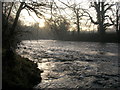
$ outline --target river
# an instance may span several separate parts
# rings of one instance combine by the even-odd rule
[[[28,58],[38,64],[38,68],[43,70],[44,72],[40,75],[42,75],[42,82],[35,86],[36,89],[43,88],[107,88],[111,87],[116,88],[120,87],[120,82],[119,78],[120,78],[119,68],[120,66],[118,60],[118,51],[119,45],[116,43],[108,43],[88,42],[79,42],[69,41],[49,40],[23,40],[18,47],[20,48],[16,49],[17,53],[24,57]]]

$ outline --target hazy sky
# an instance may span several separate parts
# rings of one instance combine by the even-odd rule
[[[37,16],[33,13],[30,14],[34,17],[29,16],[28,12],[25,9],[24,10],[22,10],[22,12],[21,12],[22,14],[21,15],[22,15],[22,17],[24,17],[24,18],[21,18],[23,20],[30,22],[30,23],[35,22],[40,20],[38,20]],[[68,1],[71,1],[68,3],[73,4],[74,3],[74,1],[78,3],[81,3],[81,5],[83,8],[88,8],[89,7],[87,3],[88,0],[60,0],[60,1],[65,2],[67,4]],[[65,5],[62,4],[61,2],[59,2],[59,0],[54,0],[57,3],[57,6],[59,6],[59,7],[65,7]],[[69,15],[71,11],[72,11],[67,9],[67,11],[64,12],[64,10],[61,10],[62,15],[67,13],[67,15]],[[47,17],[50,17],[50,15],[47,15]],[[52,0],[47,0],[47,1],[52,1]],[[36,0],[33,0],[36,1]],[[39,1],[42,1],[42,0]],[[78,2],[78,1],[80,1]],[[67,12],[65,13],[65,12]],[[43,1],[44,1],[44,0]],[[34,19],[33,19],[34,18]]]
[[[28,12],[24,9],[25,10],[22,10],[21,14],[21,18],[20,18],[25,24],[26,25],[30,26],[31,25],[35,23],[39,23],[40,28],[41,27],[45,26],[44,25],[45,20],[44,19],[40,19],[34,14],[36,13],[31,13],[32,16],[29,16]],[[90,1],[88,0],[54,0],[57,4],[58,7],[67,7],[65,5],[58,1],[61,1],[67,4],[69,3],[70,5],[74,4],[75,1],[76,4],[80,3],[81,7],[87,9],[89,8],[88,2]],[[73,19],[73,11],[70,9],[66,9],[64,10],[60,10],[61,14],[62,15],[63,15],[71,20],[72,17]],[[45,13],[46,17],[50,18],[52,16],[50,14],[46,14]],[[72,24],[71,27],[71,29],[75,29],[76,25]],[[82,25],[82,28],[86,30],[88,29],[84,26],[86,25]],[[83,23],[85,23],[85,20],[80,21]],[[49,1],[54,1],[52,0],[46,0]],[[48,12],[50,12],[49,10]],[[76,22],[75,20],[74,22]],[[93,29],[93,26],[92,27]]]
[[[22,9],[21,16],[23,18],[21,18],[25,23],[26,25],[30,25],[37,22],[39,23],[40,27],[43,27],[44,25],[45,20],[44,19],[40,19],[34,14],[36,13],[31,13],[32,17],[30,16],[29,16],[28,12],[24,9],[23,11]],[[88,9],[89,8],[89,4],[87,4],[91,1],[89,0],[54,0],[57,4],[59,7],[65,7],[65,5],[64,5],[60,2],[58,1],[61,1],[65,3],[68,3],[73,4],[74,2],[78,3],[82,3],[80,4],[82,8]],[[64,10],[62,11],[61,9],[62,15],[65,15],[67,17],[74,17],[70,14],[73,14],[70,12],[73,12],[69,9],[67,9],[65,14]],[[95,20],[95,10],[94,9],[90,9],[89,11],[94,18]],[[84,25],[82,25],[83,29],[87,30],[87,27]],[[92,30],[93,28],[97,28],[95,27],[97,26],[91,25]],[[50,15],[46,15],[46,16],[50,18]],[[76,25],[72,25],[74,29],[75,26]],[[43,1],[44,3],[44,0],[40,0],[40,2]],[[54,1],[52,0],[46,0],[49,1]],[[106,0],[109,1],[113,1],[111,0]],[[115,1],[119,1],[117,0],[112,0]],[[84,22],[85,22],[85,20],[81,21]],[[33,0],[35,1],[37,0]]]

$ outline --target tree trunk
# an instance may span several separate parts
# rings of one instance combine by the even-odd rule
[[[118,13],[119,9],[117,9],[116,14],[116,32],[120,31],[119,30],[119,17]]]
[[[100,7],[98,7],[97,16],[99,24],[98,25],[98,32],[100,35],[100,40],[103,41],[104,40],[105,30],[104,24],[105,16],[104,10],[105,6],[104,8],[104,2],[101,2],[101,4],[100,2],[98,6]]]
[[[77,30],[79,36],[80,30],[79,19],[79,10],[77,9],[76,17],[77,19]]]
[[[19,17],[20,14],[23,6],[24,4],[24,2],[21,2],[21,3],[18,10],[16,14],[16,16],[11,29],[10,34],[11,35],[13,35],[14,32],[17,25],[17,24]]]
[[[120,42],[120,24],[118,24],[118,29],[117,34],[119,44]]]
[[[3,17],[4,18],[7,19],[3,22],[5,22],[3,27],[4,29],[2,33],[4,37],[4,34],[5,36],[8,26],[8,20],[12,10],[12,8],[14,4],[14,2],[12,2],[12,4],[10,8],[9,12],[7,16],[7,18]]]
[[[9,40],[8,41],[8,49],[11,49],[9,48],[14,47],[14,38],[15,34],[14,36],[15,29],[17,25],[18,20],[22,9],[23,9],[24,2],[21,2],[21,3],[18,10],[16,14],[16,16],[14,20],[13,24],[10,30],[10,32],[8,36]]]
[[[13,1],[9,11],[7,18],[7,22],[11,13],[12,9],[12,8],[14,4],[14,3]]]

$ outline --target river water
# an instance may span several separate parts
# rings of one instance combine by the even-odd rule
[[[27,41],[22,41],[20,45],[17,46],[19,47],[16,51],[22,56],[28,58],[38,64],[38,68],[43,70],[44,72],[40,75],[42,75],[42,82],[34,87],[37,89],[44,88],[46,89],[47,88],[107,88],[111,87],[116,88],[120,87],[120,79],[119,81],[120,75],[119,70],[118,51],[119,45],[116,43],[106,43],[86,42],[78,42],[68,41],[48,40],[33,40],[29,41],[25,40]]]

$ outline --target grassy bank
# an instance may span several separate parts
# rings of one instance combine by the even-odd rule
[[[9,50],[4,50],[3,48],[2,59],[2,89],[4,90],[12,88],[25,89],[25,88],[28,89],[28,88],[30,89],[34,87],[34,85],[35,85],[41,82],[41,78],[40,73],[42,73],[42,71],[41,71],[37,68],[37,64],[34,63],[34,62],[20,56],[16,54]]]

